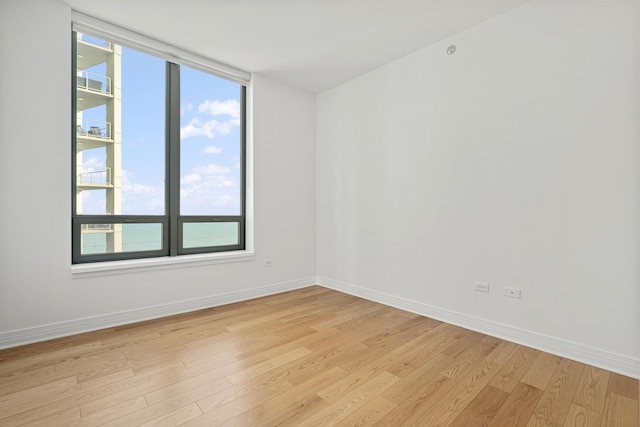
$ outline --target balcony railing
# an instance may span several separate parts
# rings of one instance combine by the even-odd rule
[[[107,122],[97,121],[97,120],[82,118],[82,124],[77,125],[77,136],[84,136],[94,138],[108,139],[112,139],[111,127],[111,123]]]
[[[113,231],[113,224],[82,224],[80,229],[84,232],[92,232],[90,231],[97,232],[104,232]]]
[[[107,168],[99,170],[93,170],[80,172],[77,177],[77,184],[92,185],[111,185],[112,181],[111,168]]]
[[[77,75],[77,87],[81,89],[108,94],[112,94],[111,85],[111,78],[106,76],[84,71],[81,71],[79,75]]]

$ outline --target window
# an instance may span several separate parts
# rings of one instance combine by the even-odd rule
[[[156,50],[131,48],[102,36],[95,36],[75,30],[72,34],[72,245],[72,263],[81,263],[240,250],[245,249],[246,89],[245,84],[224,78],[202,66],[194,67],[163,60]]]

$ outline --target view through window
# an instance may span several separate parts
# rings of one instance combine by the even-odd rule
[[[244,152],[245,86],[202,71],[164,61],[157,57],[82,33],[75,33],[74,68],[73,208],[73,263],[244,249]]]

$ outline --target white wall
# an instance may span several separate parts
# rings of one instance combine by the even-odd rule
[[[592,362],[602,357],[620,370],[640,376],[639,208],[638,105],[638,15],[636,2],[533,2],[317,96],[317,261],[321,283],[512,338],[571,355]],[[522,289],[522,300],[501,296],[504,286]],[[473,292],[473,281],[489,282],[491,294]],[[445,52],[449,44],[457,44],[457,53],[449,57]]]
[[[105,322],[131,321],[140,316],[160,316],[172,310],[225,301],[313,283],[315,272],[315,101],[313,96],[260,76],[254,78],[254,168],[255,260],[243,262],[76,279],[71,277],[70,100],[70,9],[60,2],[47,0],[11,1],[0,4],[0,52],[2,59],[0,79],[0,344],[8,345],[42,338],[49,334],[64,334],[84,325],[96,327]],[[264,259],[273,259],[273,267],[264,268]],[[79,321],[84,318],[93,318],[94,322]],[[153,311],[146,308],[161,306]]]

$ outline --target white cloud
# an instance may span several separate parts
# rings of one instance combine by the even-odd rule
[[[104,170],[106,166],[105,167],[105,162],[103,158],[95,157],[97,156],[92,156],[87,159],[83,159],[81,164],[83,172],[88,172],[98,170]]]
[[[214,164],[209,164],[205,166],[200,166],[193,168],[192,172],[203,175],[208,175],[225,174],[229,173],[230,169],[229,167],[222,166]]]
[[[226,177],[223,175],[215,175],[202,178],[201,180],[195,181],[185,181],[181,180],[181,194],[188,196],[189,195],[194,193],[203,194],[210,190],[215,189],[234,188],[236,185],[236,180],[232,178]]]
[[[198,106],[198,111],[201,113],[206,113],[211,115],[215,117],[224,115],[229,116],[234,119],[239,120],[240,116],[240,103],[236,100],[231,99],[223,101],[215,100],[212,101],[208,100],[205,101]]]
[[[210,215],[215,213],[228,214],[238,214],[240,205],[239,196],[239,182],[236,176],[232,176],[230,167],[213,164],[209,164],[192,168],[191,172],[181,179],[181,212],[186,215]],[[217,207],[214,211],[211,207]]]
[[[82,191],[82,199],[80,209],[80,213],[85,214],[94,214],[101,215],[105,214],[106,204],[106,192],[103,190],[95,190],[91,191]]]
[[[202,181],[202,179],[201,175],[194,173],[192,173],[181,178],[180,182],[182,183],[180,184],[194,184],[198,183]]]
[[[191,103],[187,104],[182,104],[180,108],[180,115],[184,115],[187,111],[188,112],[192,111],[193,107],[193,104]]]
[[[180,130],[180,135],[181,139],[186,139],[191,137],[200,136],[204,136],[210,139],[214,138],[214,131],[218,123],[216,120],[212,120],[202,123],[198,118],[194,118],[189,121],[187,125],[183,126]]]
[[[186,139],[192,137],[203,136],[212,140],[217,135],[227,135],[232,132],[233,128],[240,125],[240,103],[235,99],[222,101],[218,100],[206,100],[198,106],[198,112],[206,117],[193,117],[185,126],[181,127],[181,138]],[[190,111],[181,109],[181,112]]]
[[[216,206],[227,206],[234,202],[237,199],[232,196],[227,194],[223,194],[225,195],[220,195],[214,202],[215,207]]]
[[[207,154],[218,154],[222,152],[222,148],[221,148],[214,146],[207,146],[206,148],[205,146],[204,153]]]
[[[165,196],[163,186],[152,185],[136,183],[131,181],[133,174],[123,169],[122,172],[122,214],[161,214],[164,209]]]
[[[236,180],[222,175],[204,177],[201,183],[189,185],[181,184],[181,213],[185,215],[202,215],[223,214],[238,214],[240,205],[239,198],[239,188]],[[219,209],[211,209],[216,206]]]

